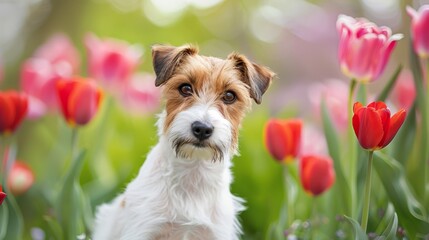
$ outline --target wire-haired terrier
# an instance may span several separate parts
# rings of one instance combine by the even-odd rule
[[[270,84],[274,75],[269,69],[251,62],[244,56],[236,53],[230,54],[225,60],[217,58],[198,55],[198,49],[188,45],[177,47],[157,45],[152,48],[153,64],[156,75],[155,86],[163,86],[163,95],[166,100],[165,109],[160,115],[157,124],[158,128],[159,142],[149,153],[136,178],[130,182],[123,193],[114,199],[111,203],[102,205],[98,208],[93,240],[142,240],[181,239],[228,240],[238,239],[242,229],[236,216],[244,209],[242,199],[231,194],[230,187],[232,176],[230,169],[232,157],[237,153],[239,128],[246,111],[250,109],[252,100],[259,104],[262,96]]]

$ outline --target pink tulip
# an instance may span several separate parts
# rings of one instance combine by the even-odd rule
[[[110,90],[114,90],[123,87],[124,82],[128,82],[139,63],[142,53],[139,47],[129,45],[128,43],[117,40],[111,39],[102,40],[93,34],[88,34],[85,38],[85,42],[88,58],[88,69],[90,77],[102,82],[102,84]]]
[[[308,155],[328,155],[328,150],[324,133],[318,128],[312,125],[306,124],[303,128],[301,142],[300,151],[299,151],[301,156]]]
[[[333,79],[324,84],[320,83],[317,83],[310,87],[309,94],[309,98],[313,108],[313,111],[317,118],[321,119],[321,105],[322,101],[324,101],[335,126],[341,131],[345,131],[347,129],[348,123],[347,105],[348,97],[348,88],[347,84],[343,81]]]
[[[429,25],[429,5],[424,5],[419,8],[418,12],[412,8],[408,6],[406,9],[411,18],[411,31],[413,39],[413,43],[414,49],[418,55],[422,58],[429,58],[429,31],[428,33]]]
[[[31,58],[25,61],[21,68],[21,87],[29,96],[29,109],[28,116],[31,118],[35,118],[39,117],[45,113],[47,109],[57,107],[57,100],[55,88],[57,81],[62,78],[67,78],[72,76],[77,73],[79,61],[78,54],[76,50],[66,36],[62,35],[53,35],[46,43],[36,50],[34,57]]]
[[[339,58],[342,70],[345,75],[358,81],[365,83],[377,80],[384,70],[397,41],[402,38],[402,34],[391,35],[391,29],[387,27],[379,27],[363,18],[357,19],[343,15],[339,15],[337,22],[337,29],[340,36],[339,49]]]
[[[392,101],[397,107],[401,109],[402,108],[408,110],[412,107],[414,101],[416,96],[416,91],[413,79],[412,73],[408,70],[404,70],[398,77],[398,78],[394,87],[392,91],[391,97]]]
[[[123,106],[123,109],[135,114],[142,115],[155,111],[159,107],[160,103],[160,89],[154,86],[155,76],[150,74],[140,74],[142,73],[133,75],[129,82],[127,83],[120,99]]]
[[[57,66],[58,70],[63,70],[62,74],[66,74],[66,71],[74,73],[78,73],[79,61],[79,54],[70,41],[64,34],[56,34],[49,38],[47,42],[37,49],[34,55],[35,58],[41,58],[46,60],[52,64]],[[58,65],[63,65],[59,67]]]

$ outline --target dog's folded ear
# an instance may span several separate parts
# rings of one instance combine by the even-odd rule
[[[173,76],[175,70],[187,56],[194,55],[198,53],[198,49],[195,47],[190,45],[186,45],[179,47],[170,46],[162,45],[154,45],[152,48],[153,65],[156,76],[155,86],[159,86],[165,83],[169,79]]]
[[[228,59],[234,62],[236,69],[240,71],[242,75],[242,80],[249,86],[250,92],[250,96],[254,99],[257,104],[260,104],[262,100],[262,96],[266,91],[275,75],[272,71],[267,68],[251,62],[243,55],[237,53],[233,53],[228,56]]]

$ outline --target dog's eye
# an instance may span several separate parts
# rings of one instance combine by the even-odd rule
[[[225,104],[231,104],[235,102],[237,98],[234,92],[230,91],[226,91],[223,96],[222,99]]]
[[[180,94],[185,97],[191,96],[193,94],[193,90],[191,85],[186,83],[181,85],[180,84],[178,91],[179,89]]]

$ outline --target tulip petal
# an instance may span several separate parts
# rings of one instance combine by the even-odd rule
[[[371,102],[370,105],[369,103],[367,107],[370,107],[375,109],[376,110],[383,109],[387,109],[387,105],[383,102],[381,101],[377,101],[379,102]]]
[[[309,193],[315,196],[319,195],[331,187],[335,180],[335,173],[333,169],[332,160],[329,158],[318,156],[313,156],[305,156],[301,158],[300,172],[301,182],[305,190]]]
[[[352,121],[354,130],[360,144],[364,149],[375,149],[378,145],[382,139],[384,134],[382,121],[378,113],[372,108],[362,108],[353,116]]]
[[[292,158],[296,157],[299,153],[300,146],[301,141],[302,125],[302,121],[298,119],[294,119],[290,120],[286,120],[284,123],[285,131],[288,135],[287,140],[287,152],[288,156],[286,157],[292,157]]]
[[[393,139],[405,120],[406,114],[405,110],[403,109],[402,109],[399,111],[391,117],[389,124],[388,130],[380,144],[380,147],[383,148],[389,144]]]
[[[0,185],[0,206],[2,204],[7,195],[5,194],[7,193],[2,192],[1,187]]]
[[[88,123],[93,117],[98,109],[98,105],[100,101],[100,97],[96,86],[90,82],[85,83],[87,84],[80,84],[76,85],[69,97],[68,104],[68,108],[70,111],[70,115],[74,122],[79,125],[83,125]]]
[[[288,134],[286,133],[282,123],[279,121],[274,119],[270,119],[265,126],[264,134],[265,144],[265,145],[267,149],[270,153],[276,160],[281,161],[286,158],[287,154],[287,150],[286,148],[288,140],[287,139]]]
[[[388,129],[389,131],[390,119],[390,111],[386,108],[382,109],[380,109],[376,111],[377,113],[380,117],[383,127],[383,137],[378,145],[379,148],[382,148],[381,143],[383,142],[387,135]]]
[[[57,92],[62,112],[67,121],[71,121],[72,119],[68,105],[69,98],[74,88],[78,83],[75,81],[63,80],[59,80],[61,81],[58,81],[56,86],[57,88]]]
[[[26,95],[22,94],[14,93],[13,95],[13,99],[15,107],[15,118],[11,126],[12,130],[15,130],[17,127],[26,116],[28,111],[28,100]]]
[[[362,103],[358,102],[356,102],[353,106],[353,113],[355,113],[360,109],[363,107]]]
[[[12,124],[14,120],[15,114],[15,109],[13,105],[13,103],[9,97],[8,97],[5,92],[4,94],[0,94],[0,116],[1,114],[0,121],[0,133],[2,133],[6,131],[11,131],[10,127]]]
[[[9,91],[0,93],[0,133],[7,132],[13,132],[18,126],[27,114],[28,108],[28,99],[26,95],[15,91]]]

